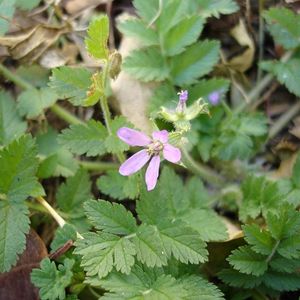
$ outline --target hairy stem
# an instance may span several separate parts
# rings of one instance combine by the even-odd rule
[[[35,87],[29,83],[23,79],[23,78],[18,75],[14,73],[4,66],[4,65],[0,64],[0,72],[4,77],[13,82],[18,86],[24,89],[32,89]],[[54,104],[51,108],[51,109],[55,114],[68,123],[73,124],[80,124],[84,122],[75,116],[65,109],[57,104]]]
[[[222,186],[224,183],[224,179],[218,174],[213,170],[208,167],[203,165],[198,162],[195,161],[185,148],[183,148],[182,151],[184,164],[191,169],[191,171],[198,175],[204,180],[209,183],[218,186]]]

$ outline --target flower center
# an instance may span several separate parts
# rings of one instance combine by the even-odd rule
[[[153,141],[153,143],[149,144],[147,151],[149,155],[159,155],[159,154],[163,149],[164,148],[163,144],[159,141]]]

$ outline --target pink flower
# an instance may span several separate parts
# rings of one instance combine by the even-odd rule
[[[156,187],[157,179],[159,174],[160,158],[160,153],[162,153],[164,158],[172,163],[176,163],[180,161],[181,157],[181,153],[179,149],[173,146],[168,143],[168,133],[166,130],[158,131],[154,131],[152,134],[152,139],[143,133],[126,127],[123,127],[118,130],[117,134],[120,139],[126,143],[131,146],[141,146],[146,148],[141,150],[133,155],[122,164],[119,169],[119,173],[124,176],[128,176],[138,171],[150,160],[150,162],[145,175],[145,179],[148,191],[152,190]]]

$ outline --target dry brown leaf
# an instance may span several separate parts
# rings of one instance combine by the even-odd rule
[[[248,70],[252,65],[254,59],[255,49],[254,43],[247,30],[245,23],[241,18],[239,22],[230,32],[231,34],[240,45],[246,47],[246,50],[242,52],[243,53],[237,56],[236,56],[230,60],[228,62],[231,68],[235,70],[240,72],[244,72]]]
[[[132,123],[138,128],[143,131],[149,133],[151,129],[149,119],[147,116],[147,107],[148,103],[156,84],[152,83],[143,83],[135,79],[123,71],[121,71],[117,79],[111,82],[112,91],[115,98],[122,114]],[[123,37],[119,50],[123,58],[127,56],[131,51],[139,48],[140,46],[139,42],[135,38]]]
[[[63,6],[70,15],[71,13],[71,15],[79,13],[81,11],[93,6],[97,6],[101,4],[106,4],[107,2],[107,0],[84,0],[86,1],[78,0],[68,0],[63,2]]]
[[[293,120],[294,126],[293,128],[289,130],[290,133],[299,139],[300,139],[300,117],[298,117]]]
[[[275,179],[287,178],[291,177],[293,169],[293,167],[296,161],[298,154],[298,152],[296,152],[292,154],[287,158],[282,160],[278,169],[272,173],[271,177]]]
[[[243,231],[237,225],[233,223],[228,219],[224,217],[222,217],[223,224],[224,223],[225,223],[227,230],[228,236],[228,240],[227,238],[226,242],[236,239],[242,238],[243,236]]]
[[[8,36],[0,37],[0,46],[7,46],[10,54],[14,59],[32,63],[38,59],[61,35],[70,31],[70,29],[67,25],[62,27],[56,27],[44,25],[40,24],[30,29]]]

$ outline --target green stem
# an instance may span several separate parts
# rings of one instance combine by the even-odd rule
[[[32,89],[35,87],[28,82],[18,75],[14,73],[4,66],[4,65],[0,64],[0,73],[2,73],[4,77],[13,82],[18,86],[26,90],[27,89]],[[71,124],[82,124],[83,122],[78,118],[62,107],[57,104],[54,104],[51,108],[52,111],[58,116],[62,119]]]
[[[119,164],[112,163],[108,162],[87,161],[79,161],[80,166],[87,170],[92,171],[100,171],[113,170],[118,168],[119,166]]]
[[[191,169],[191,171],[198,175],[204,180],[212,185],[221,186],[224,184],[224,179],[218,174],[213,170],[206,166],[205,166],[194,160],[185,148],[183,148],[182,151],[183,157],[183,161],[186,166]]]
[[[300,109],[300,103],[298,99],[297,98],[298,101],[287,110],[274,124],[270,129],[269,132],[268,139],[271,139],[275,137],[286,125],[291,119],[299,113]]]
[[[238,106],[235,110],[238,114],[239,113],[245,110],[249,107],[254,103],[259,100],[259,96],[263,91],[272,81],[274,77],[275,76],[269,73],[260,80],[257,84],[250,92],[248,95],[248,99],[249,101],[248,103],[244,102]],[[289,51],[285,53],[285,54],[280,60],[280,62],[285,63],[290,59],[294,52],[293,51]]]
[[[266,262],[268,264],[270,262],[274,255],[280,243],[280,240],[277,240],[269,256],[267,257]]]

